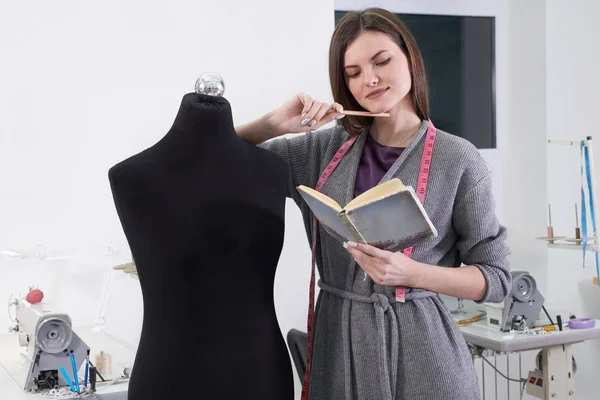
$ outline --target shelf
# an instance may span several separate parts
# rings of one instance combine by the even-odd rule
[[[583,245],[581,244],[569,243],[558,243],[554,242],[556,243],[547,243],[547,247],[550,248],[563,249],[583,251]],[[590,244],[589,243],[586,247],[586,251],[595,252],[600,252],[600,245]]]

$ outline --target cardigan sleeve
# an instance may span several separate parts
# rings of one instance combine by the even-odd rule
[[[259,145],[260,147],[273,152],[283,158],[288,163],[288,184],[286,196],[290,198],[295,198],[297,193],[296,187],[304,183],[308,164],[307,160],[311,143],[311,133],[307,132],[289,137],[280,137],[272,139]]]
[[[298,185],[314,186],[320,173],[320,164],[330,149],[331,139],[335,136],[346,137],[345,131],[339,127],[332,127],[304,133],[289,135],[272,139],[259,145],[260,147],[273,152],[283,158],[288,163],[288,179],[287,197],[292,198],[297,204],[301,204],[301,197],[297,189]]]
[[[488,173],[473,185],[455,205],[453,213],[453,224],[458,236],[457,247],[462,264],[473,265],[480,269],[484,276],[486,283],[485,297],[475,302],[479,303],[488,302],[500,302],[504,300],[511,289],[512,281],[508,257],[510,253],[507,242],[507,231],[505,227],[500,225],[495,214],[495,201],[492,194],[491,175]]]

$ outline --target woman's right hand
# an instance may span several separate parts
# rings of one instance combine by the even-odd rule
[[[291,133],[299,133],[318,129],[322,126],[336,119],[340,119],[345,115],[340,112],[344,109],[339,103],[334,103],[330,104],[316,101],[309,94],[301,93],[296,95],[281,106],[270,113],[269,120],[273,130],[280,135]]]

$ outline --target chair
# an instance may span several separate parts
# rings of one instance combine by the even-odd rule
[[[308,348],[308,342],[307,333],[295,329],[291,329],[287,335],[287,343],[298,375],[301,383],[303,381],[306,369],[306,356]]]

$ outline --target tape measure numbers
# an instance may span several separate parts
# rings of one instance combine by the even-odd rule
[[[416,194],[422,205],[424,205],[426,191],[429,175],[432,156],[436,133],[436,129],[430,120],[429,124],[423,152],[417,185]],[[396,301],[401,302],[405,302],[405,287],[396,287]],[[412,246],[403,251],[404,255],[410,258],[412,254]]]

